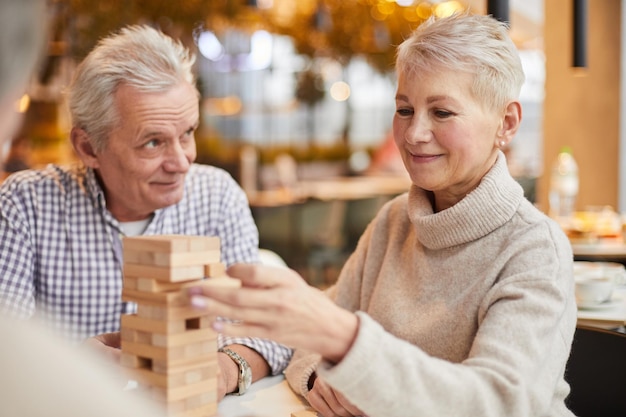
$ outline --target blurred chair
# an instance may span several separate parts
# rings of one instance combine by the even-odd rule
[[[301,247],[308,254],[306,260],[307,270],[307,281],[313,286],[324,287],[333,284],[346,258],[344,249],[346,241],[344,233],[344,227],[347,209],[347,202],[342,200],[332,200],[328,201],[310,201],[300,210],[299,234]]]
[[[577,417],[599,417],[626,416],[626,402],[623,397],[626,390],[626,335],[622,329],[609,330],[587,326],[577,325],[570,355],[566,368],[565,377],[572,390],[565,402]]]

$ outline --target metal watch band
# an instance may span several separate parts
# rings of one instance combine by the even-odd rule
[[[238,391],[231,394],[235,395],[243,395],[247,390],[251,383],[252,378],[251,369],[247,361],[240,355],[234,351],[228,348],[221,348],[217,350],[224,353],[230,357],[237,365],[239,370],[238,377]]]

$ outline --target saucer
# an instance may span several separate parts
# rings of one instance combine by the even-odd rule
[[[621,303],[617,300],[609,300],[599,303],[593,303],[577,302],[578,309],[591,310],[602,310],[614,308]]]

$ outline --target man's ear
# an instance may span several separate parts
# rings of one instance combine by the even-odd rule
[[[97,156],[89,139],[89,135],[82,129],[77,127],[73,127],[70,134],[71,142],[76,153],[85,166],[95,169],[99,167]]]
[[[506,107],[502,118],[500,127],[498,133],[498,137],[508,143],[513,139],[520,125],[522,117],[522,113],[521,104],[517,101],[511,101]]]

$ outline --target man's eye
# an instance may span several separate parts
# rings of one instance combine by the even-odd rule
[[[157,147],[159,142],[157,139],[153,139],[145,143],[144,147],[149,149]]]

